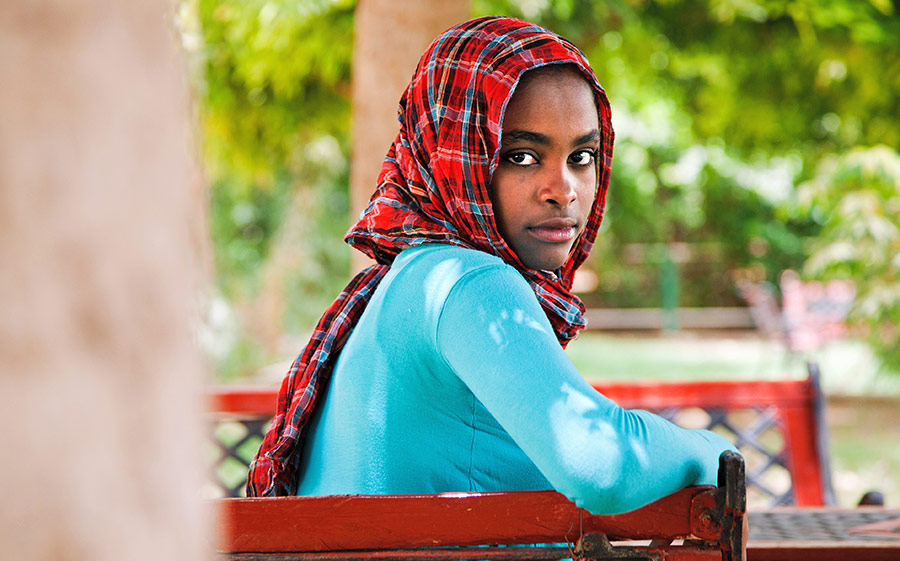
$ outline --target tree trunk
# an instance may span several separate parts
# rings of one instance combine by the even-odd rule
[[[353,137],[350,180],[351,190],[351,223],[355,222],[359,214],[365,207],[375,188],[382,161],[398,131],[397,109],[400,96],[412,77],[416,65],[423,52],[437,35],[469,17],[469,1],[443,0],[405,1],[389,0],[359,0],[356,11],[353,68]],[[355,273],[370,263],[363,255],[354,251],[352,267]]]
[[[130,2],[29,0],[0,2],[0,233],[0,422],[4,434],[0,478],[4,485],[0,522],[0,558],[13,560],[168,561],[204,559],[209,542],[199,492],[202,468],[200,407],[201,361],[193,343],[194,311],[202,285],[203,200],[189,127],[186,81],[171,24],[172,3],[161,0],[135,0]]]

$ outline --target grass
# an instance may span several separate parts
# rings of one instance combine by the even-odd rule
[[[806,376],[805,360],[813,360],[819,363],[822,376],[822,384],[829,401],[827,415],[829,427],[833,482],[839,506],[853,506],[865,491],[876,488],[884,493],[887,506],[897,507],[900,503],[900,412],[900,375],[885,371],[863,343],[851,341],[833,343],[817,351],[804,355],[791,354],[779,343],[761,340],[751,336],[701,336],[686,334],[657,337],[612,335],[587,332],[569,345],[567,352],[580,372],[589,380],[685,380],[802,378]]]

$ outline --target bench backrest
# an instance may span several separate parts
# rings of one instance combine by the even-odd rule
[[[826,427],[824,421],[824,399],[820,389],[817,370],[813,364],[806,380],[600,383],[593,384],[596,389],[624,407],[650,410],[682,426],[714,430],[732,441],[743,454],[746,464],[748,501],[753,506],[771,506],[786,505],[811,506],[834,504],[830,481]],[[277,392],[272,388],[220,387],[210,391],[208,408],[214,414],[212,476],[208,496],[242,496],[248,462],[257,448],[274,412]]]
[[[255,499],[237,498],[216,500],[220,530],[217,548],[234,560],[336,559],[353,560],[382,559],[454,560],[495,559],[657,559],[661,561],[741,561],[746,558],[744,517],[746,512],[743,459],[728,451],[719,458],[719,486],[688,487],[634,511],[616,515],[591,515],[554,491],[519,491],[496,493],[452,493],[419,495],[286,497]],[[649,543],[609,544],[616,540],[654,540]],[[531,547],[506,547],[525,544]],[[686,538],[682,544],[671,542]]]

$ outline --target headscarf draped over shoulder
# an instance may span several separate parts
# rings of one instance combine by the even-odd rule
[[[375,194],[344,240],[379,263],[356,276],[324,314],[302,354],[294,362],[283,383],[278,400],[277,413],[249,470],[247,496],[293,495],[300,477],[297,466],[306,426],[320,390],[329,380],[333,363],[371,295],[397,255],[406,248],[426,243],[444,243],[475,249],[498,256],[518,270],[530,284],[563,346],[585,326],[583,303],[570,291],[575,270],[585,261],[592,247],[602,218],[609,178],[614,137],[608,100],[583,54],[567,40],[537,25],[511,18],[486,16],[459,24],[437,37],[423,55],[399,105],[400,130],[383,163]],[[570,64],[576,66],[596,93],[600,135],[596,194],[589,219],[563,266],[558,271],[539,271],[526,267],[499,233],[488,192],[492,174],[498,163],[504,112],[524,71],[551,64]]]

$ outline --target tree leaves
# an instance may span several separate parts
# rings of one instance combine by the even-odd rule
[[[857,286],[857,297],[852,316],[864,325],[870,342],[884,363],[900,371],[900,306],[900,154],[883,145],[869,149],[856,149],[842,156],[829,158],[822,162],[815,177],[800,187],[800,200],[810,213],[818,217],[822,225],[819,235],[810,242],[810,254],[804,271],[808,274],[822,279],[835,278],[853,279]]]

